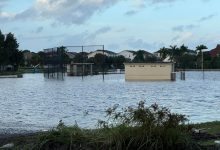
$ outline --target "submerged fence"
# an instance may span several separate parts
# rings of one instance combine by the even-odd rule
[[[70,76],[82,76],[82,78],[87,75],[102,74],[102,78],[104,79],[105,65],[105,55],[104,45],[87,45],[83,46],[64,46],[46,49],[44,49],[45,56],[44,59],[44,76],[48,78],[52,78],[63,79],[64,75],[66,74]]]
[[[65,73],[65,63],[64,59],[65,53],[65,48],[63,47],[58,47],[54,48],[46,49],[44,51],[44,76],[48,78],[52,78],[63,79],[63,77]]]

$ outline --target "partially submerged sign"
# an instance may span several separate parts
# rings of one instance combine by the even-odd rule
[[[151,80],[173,80],[171,75],[174,70],[173,67],[174,69],[173,63],[125,63],[125,80],[131,81]]]

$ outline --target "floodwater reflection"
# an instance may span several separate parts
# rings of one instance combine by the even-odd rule
[[[43,74],[24,74],[23,78],[13,79],[0,79],[0,132],[22,132],[28,130],[32,131],[35,130],[47,129],[56,126],[61,118],[66,125],[73,125],[76,121],[79,126],[87,128],[94,128],[97,123],[98,119],[103,119],[105,115],[105,110],[109,107],[117,104],[121,107],[132,106],[136,105],[141,100],[145,100],[147,105],[150,105],[155,102],[161,105],[169,108],[174,112],[181,113],[189,116],[190,122],[199,122],[220,120],[220,72],[205,72],[205,80],[203,80],[202,72],[186,72],[186,80],[184,81],[179,80],[179,75],[177,75],[177,81],[173,82],[166,81],[164,82],[125,82],[123,74],[107,75],[106,74],[104,82],[101,76],[88,76],[83,78],[79,77],[71,77],[65,76],[63,80],[48,79],[44,78]]]

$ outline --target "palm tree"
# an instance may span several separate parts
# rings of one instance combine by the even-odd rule
[[[179,49],[180,51],[180,56],[184,55],[188,50],[188,47],[183,44],[184,45],[181,45]]]
[[[139,49],[136,53],[136,55],[133,60],[133,62],[139,63],[143,63],[144,61],[144,51],[140,50]]]
[[[175,59],[179,52],[178,53],[179,47],[178,49],[177,45],[172,46],[171,44],[170,47],[168,50],[169,50],[169,54],[171,62],[175,61]]]
[[[206,49],[208,48],[204,45],[200,45],[196,47],[196,48],[197,53],[199,51],[198,55],[197,56],[201,55],[201,67],[203,70],[203,55],[202,50]]]
[[[203,52],[201,51],[208,48],[204,45],[198,45],[196,48],[197,53],[199,50],[199,54],[201,54]]]
[[[159,53],[162,60],[163,60],[167,57],[169,53],[167,48],[163,47],[159,49],[158,53]]]

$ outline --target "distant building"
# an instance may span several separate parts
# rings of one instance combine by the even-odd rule
[[[164,59],[163,58],[162,62],[171,62],[171,59],[169,55]]]
[[[159,52],[160,51],[157,51],[152,54],[158,58],[161,58],[161,56]]]
[[[155,55],[154,54],[149,52],[145,50],[140,50],[138,51],[143,51],[144,53],[144,57],[155,57]]]
[[[75,52],[66,52],[66,54],[69,58],[70,59],[74,59],[77,53]]]
[[[163,61],[161,62],[171,62],[170,55],[168,54],[167,53],[166,58],[162,59],[162,56],[159,51],[155,51],[157,52],[154,52],[154,56],[155,56],[160,59]],[[196,56],[197,54],[197,52],[193,50],[188,50],[183,54],[185,55],[189,55]]]
[[[197,55],[197,52],[195,50],[188,50],[184,53],[190,55],[195,55],[193,56]]]
[[[111,51],[105,50],[97,50],[88,54],[88,58],[96,57],[94,56],[97,54],[101,54],[105,55],[109,57],[115,57],[117,54]]]
[[[10,71],[14,70],[14,66],[10,65],[0,65],[0,71]]]
[[[27,65],[25,66],[30,65],[32,57],[33,57],[34,53],[29,51],[30,50],[25,50],[24,52],[23,50],[24,64]]]
[[[135,58],[136,54],[135,53],[137,52],[130,50],[126,50],[122,51],[116,54],[119,56],[123,56],[127,59],[133,60]]]
[[[171,80],[171,74],[174,70],[173,67],[174,69],[173,63],[125,63],[125,80],[131,81],[135,81],[155,80]]]
[[[209,53],[211,56],[212,57],[219,57],[220,55],[220,44],[219,44],[216,46],[217,47],[209,51]]]

